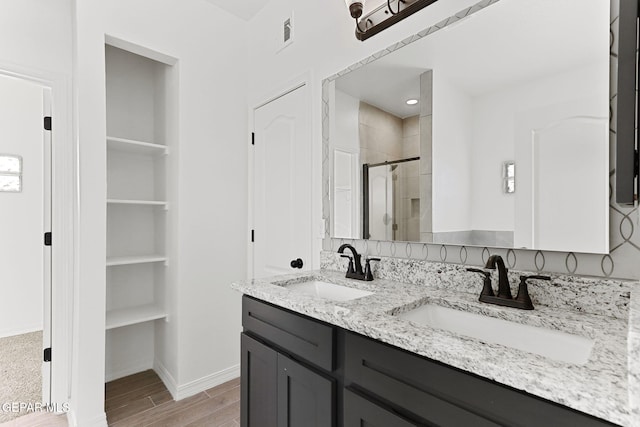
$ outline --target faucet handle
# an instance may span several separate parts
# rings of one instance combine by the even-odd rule
[[[382,260],[380,258],[370,257],[365,260],[365,269],[364,273],[365,277],[364,281],[372,281],[373,279],[373,275],[371,270],[370,261],[378,261]]]
[[[348,268],[347,270],[347,274],[354,273],[353,257],[346,255],[341,255],[342,258],[348,258],[349,260]]]
[[[527,280],[531,279],[546,280],[551,280],[551,276],[539,275],[521,275],[518,293],[515,299],[515,301],[521,302],[524,306],[523,309],[534,309],[534,307],[528,292],[528,285]]]
[[[491,296],[495,296],[492,288],[491,279],[491,273],[481,269],[475,268],[467,268],[466,270],[470,272],[481,273],[484,277],[483,283],[483,287],[481,295]]]
[[[551,280],[551,278],[550,276],[542,275],[521,275],[520,278],[521,282],[525,282],[530,279],[547,280]]]

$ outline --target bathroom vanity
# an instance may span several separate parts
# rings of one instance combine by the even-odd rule
[[[383,259],[379,272],[400,271],[399,264],[411,262],[414,275],[422,278],[409,283],[380,279],[367,283],[344,278],[344,272],[322,270],[237,283],[232,286],[243,293],[242,374],[242,426],[296,425],[341,426],[485,425],[560,426],[636,425],[632,402],[640,398],[631,393],[637,382],[630,371],[632,358],[631,326],[628,319],[631,283],[605,283],[600,286],[594,281],[556,276],[548,286],[552,295],[543,296],[544,285],[533,286],[531,294],[537,309],[529,312],[484,304],[476,300],[483,281],[460,266],[395,259]],[[404,314],[429,304],[487,317],[586,338],[592,343],[584,360],[562,360],[563,356],[519,349],[453,332],[408,318]],[[373,293],[359,298],[337,301],[295,286],[313,280]],[[562,308],[561,290],[570,300],[576,289],[590,287],[593,293]],[[605,285],[611,294],[602,294]]]
[[[252,426],[336,426],[378,425],[383,426],[452,425],[494,426],[505,425],[539,426],[544,425],[567,426],[597,426],[614,425],[607,422],[476,376],[345,330],[245,296],[243,301],[242,368],[242,425]]]
[[[633,159],[633,152],[622,155],[620,149],[634,147],[637,1],[626,0],[576,1],[481,1],[322,80],[322,165],[324,238],[320,270],[232,284],[244,294],[242,348],[242,426],[403,426],[422,425],[463,426],[574,426],[607,425],[640,426],[640,301],[637,281],[610,281],[609,277],[637,278],[638,234],[634,232],[633,194],[622,194],[634,179],[625,177],[623,159]],[[504,257],[513,296],[522,275],[549,275],[549,281],[528,284],[533,310],[526,311],[479,302],[484,279],[464,268],[485,265],[493,252]],[[364,254],[382,258],[370,283],[343,277],[369,276],[339,257],[346,242]],[[609,157],[610,146],[618,149],[618,155]]]

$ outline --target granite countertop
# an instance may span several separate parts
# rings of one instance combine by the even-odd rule
[[[366,282],[344,278],[344,273],[330,270],[319,270],[232,283],[232,288],[251,296],[346,329],[479,375],[623,426],[640,426],[640,295],[634,291],[624,314],[616,317],[539,305],[532,311],[512,309],[478,302],[476,294],[457,291],[452,287],[430,286],[428,281],[414,284],[382,279]],[[582,365],[563,362],[496,344],[492,344],[401,319],[393,315],[429,302],[444,306],[526,324],[554,329],[593,339],[595,343],[588,361]],[[286,285],[305,281],[315,279],[373,292],[374,294],[350,301],[338,302],[290,291]]]

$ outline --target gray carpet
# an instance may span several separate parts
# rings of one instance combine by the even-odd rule
[[[7,412],[3,410],[3,404],[15,402],[22,402],[29,403],[42,402],[42,374],[41,370],[42,360],[42,331],[4,338],[0,338],[0,423],[11,420],[27,413],[25,412]]]

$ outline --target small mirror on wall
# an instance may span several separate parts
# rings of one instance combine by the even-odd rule
[[[0,192],[22,192],[22,157],[15,155],[0,154]]]

